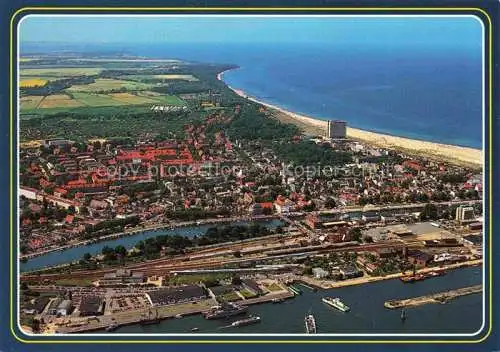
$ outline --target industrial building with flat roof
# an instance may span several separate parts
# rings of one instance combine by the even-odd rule
[[[144,283],[146,278],[144,272],[134,272],[129,270],[123,269],[119,269],[112,273],[105,273],[103,279],[99,280],[99,286],[105,286],[126,285],[136,285]]]
[[[96,296],[83,296],[79,308],[80,316],[89,316],[102,315],[104,312],[104,301],[102,297]]]
[[[151,305],[155,306],[182,303],[199,301],[208,297],[205,291],[202,287],[195,285],[188,285],[186,286],[178,287],[174,287],[164,288],[152,291],[146,293],[146,296]]]

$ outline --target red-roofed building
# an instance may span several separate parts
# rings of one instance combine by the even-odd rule
[[[408,168],[412,169],[416,171],[421,171],[423,167],[418,163],[415,161],[409,160],[407,160],[403,162],[403,165]]]
[[[68,214],[65,218],[65,222],[69,224],[72,224],[74,219],[74,215]]]
[[[67,195],[68,191],[66,189],[60,188],[59,187],[54,189],[54,195],[57,197],[62,197],[66,195]]]

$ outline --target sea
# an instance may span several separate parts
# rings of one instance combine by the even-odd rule
[[[472,50],[470,46],[458,47],[428,44],[388,46],[375,43],[369,45],[302,43],[177,43],[161,45],[143,44],[131,45],[83,46],[72,49],[96,53],[107,52],[118,52],[154,58],[173,58],[198,62],[235,64],[240,68],[224,73],[223,80],[233,88],[241,89],[248,95],[290,111],[321,119],[341,119],[347,121],[348,126],[393,135],[448,144],[478,148],[482,148],[482,50]],[[23,46],[22,53],[57,50],[57,46],[33,45]]]

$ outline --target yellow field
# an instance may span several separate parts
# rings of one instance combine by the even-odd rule
[[[112,93],[107,95],[111,96],[115,101],[117,101],[122,102],[126,104],[141,104],[152,103],[156,103],[156,101],[148,98],[147,97],[139,96],[128,93]]]
[[[68,107],[75,107],[84,106],[84,104],[78,101],[73,99],[69,96],[64,94],[54,94],[56,95],[52,95],[45,97],[38,107],[43,109],[44,108]]]
[[[27,79],[21,80],[20,85],[21,88],[27,88],[42,87],[46,85],[48,81],[43,79],[35,78],[31,78],[33,79]]]
[[[33,109],[37,108],[40,102],[44,97],[42,96],[24,96],[20,98],[21,109]]]
[[[193,81],[197,81],[199,80],[195,77],[191,75],[173,74],[165,74],[161,75],[154,75],[153,77],[158,79],[173,80],[178,80]]]

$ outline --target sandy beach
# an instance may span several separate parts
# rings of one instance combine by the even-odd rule
[[[347,127],[347,137],[352,139],[361,141],[367,144],[375,146],[404,152],[410,155],[415,155],[424,156],[439,161],[445,160],[451,163],[473,167],[482,167],[483,163],[483,151],[479,149],[438,143],[407,138],[372,132],[350,127]],[[288,111],[277,106],[260,101],[253,97],[249,96],[242,90],[235,89],[228,85],[236,94],[249,100],[262,105],[275,112],[275,117],[284,123],[290,123],[296,125],[302,132],[313,135],[326,135],[327,121],[313,118]],[[222,80],[223,72],[218,74],[217,79]]]

